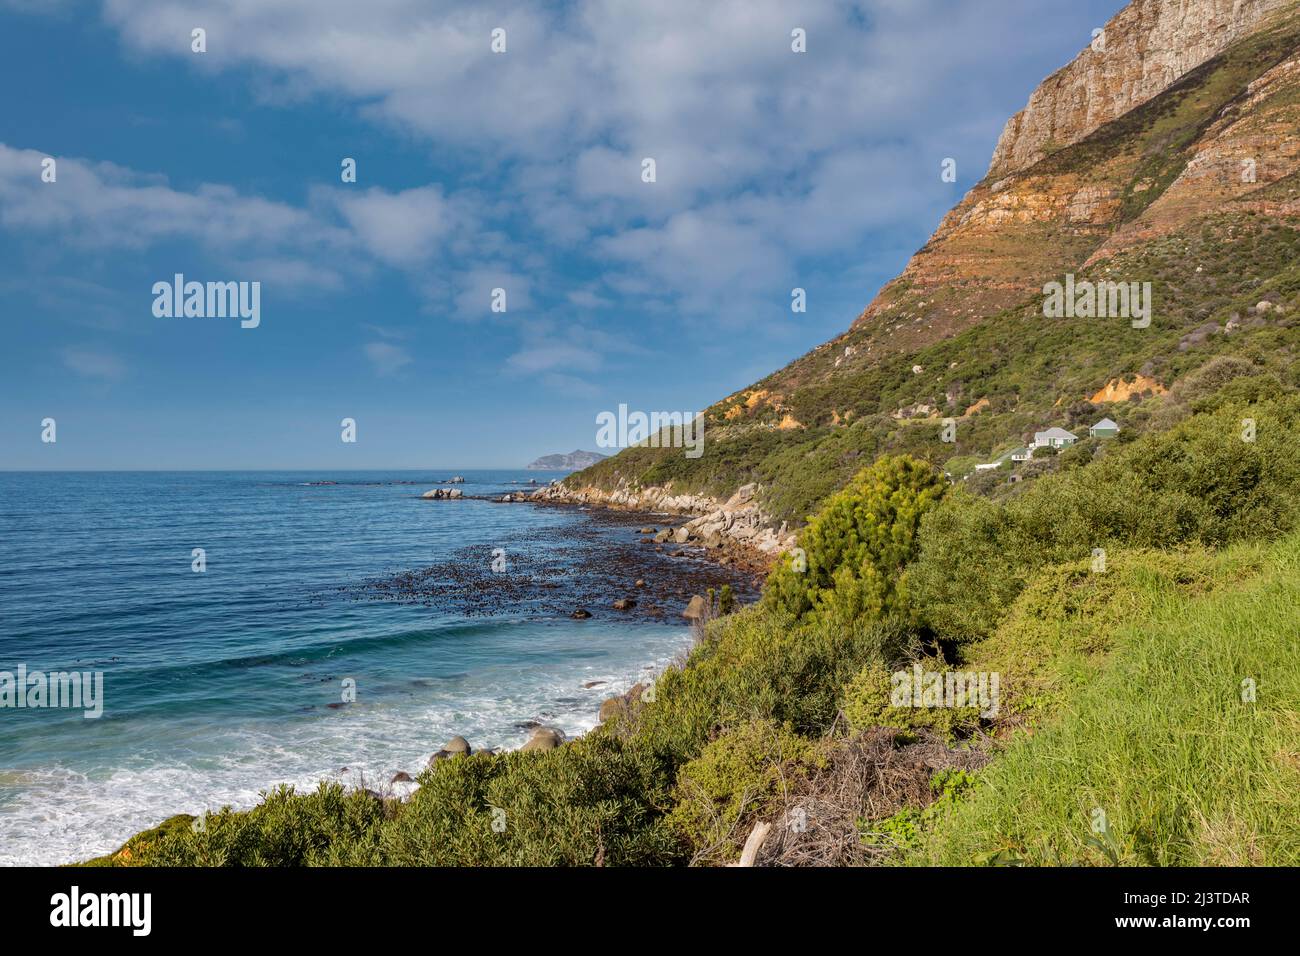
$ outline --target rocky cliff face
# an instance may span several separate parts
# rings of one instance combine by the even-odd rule
[[[1295,0],[1136,0],[1107,24],[1102,49],[1085,49],[1075,61],[1043,82],[1004,130],[988,175],[950,213],[897,279],[887,285],[853,325],[866,335],[864,354],[912,350],[948,336],[1037,292],[1044,282],[1174,228],[1291,175],[1297,168],[1293,100],[1297,87],[1297,28],[1300,6]]]
[[[1026,107],[1007,122],[994,153],[988,176],[998,178],[1030,166],[1051,152],[1075,143],[1102,126],[1146,102],[1262,24],[1275,11],[1292,5],[1292,0],[1136,0],[1117,14],[1072,62],[1046,79],[1032,94]]]

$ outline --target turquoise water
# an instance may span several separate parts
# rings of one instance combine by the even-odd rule
[[[500,547],[507,562],[524,561],[562,537],[567,543],[559,562],[578,564],[618,529],[567,537],[592,519],[583,512],[481,501],[429,502],[418,495],[454,473],[466,476],[465,495],[498,493],[552,473],[444,471],[414,473],[0,473],[0,671],[100,671],[104,677],[103,716],[93,720],[72,709],[0,709],[0,864],[55,864],[114,850],[126,837],[175,813],[254,803],[260,790],[280,781],[308,787],[321,779],[384,785],[398,769],[416,773],[449,736],[463,734],[476,746],[518,747],[527,737],[526,721],[539,720],[576,735],[594,726],[599,702],[679,655],[690,643],[683,626],[610,620],[575,621],[527,602],[490,601],[492,613],[423,600],[376,600],[365,585],[412,569],[474,570]],[[192,570],[194,548],[206,549],[206,571]],[[356,701],[344,703],[344,679],[355,681]]]

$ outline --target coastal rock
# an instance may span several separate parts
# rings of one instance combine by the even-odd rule
[[[455,736],[450,740],[437,752],[431,756],[428,762],[428,766],[433,766],[440,761],[459,756],[469,756],[472,752],[467,740],[460,736]]]
[[[424,493],[421,497],[424,499],[434,500],[455,499],[463,497],[463,492],[459,489],[453,489],[435,488]]]
[[[702,619],[705,615],[707,610],[707,604],[704,597],[698,594],[692,596],[685,609],[682,613],[683,617],[689,620],[694,621]]]
[[[613,601],[613,608],[622,611],[630,610],[636,606],[636,600],[629,598],[621,598]]]
[[[778,528],[757,503],[761,487],[755,483],[743,484],[724,502],[706,495],[675,494],[669,488],[654,486],[633,488],[623,485],[613,490],[586,486],[573,487],[563,483],[557,483],[536,492],[531,496],[534,500],[690,515],[692,519],[677,528],[660,528],[651,539],[657,544],[674,543],[682,544],[711,533],[734,540],[747,550],[773,557],[795,546],[795,535],[783,524]]]
[[[520,750],[525,751],[542,751],[555,749],[565,741],[563,733],[556,728],[540,727],[535,730],[530,738]]]
[[[590,618],[592,616],[590,612],[583,608],[575,609],[570,616],[574,619],[578,619],[581,620]]]
[[[628,702],[623,696],[615,696],[607,699],[602,703],[599,712],[599,720],[603,723],[628,710]]]
[[[399,771],[390,779],[390,784],[413,782],[413,777],[409,774],[403,771]]]
[[[447,480],[449,484],[456,484],[465,483],[465,478],[461,476],[455,476]]]

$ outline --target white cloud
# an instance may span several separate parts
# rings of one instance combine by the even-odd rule
[[[375,341],[364,345],[363,352],[378,374],[382,376],[392,375],[410,363],[412,359],[405,349],[383,341]]]
[[[399,266],[415,266],[431,258],[436,252],[440,242],[452,228],[454,215],[438,186],[427,186],[393,193],[379,188],[372,188],[362,192],[338,194],[335,200],[343,216],[366,249],[382,261]]]
[[[982,167],[1001,123],[1030,91],[1022,71],[1062,29],[1034,0],[802,0],[659,0],[655,3],[480,4],[465,0],[369,0],[102,0],[106,18],[130,49],[188,68],[248,79],[255,92],[292,106],[320,94],[350,102],[359,115],[436,147],[475,186],[431,184],[409,189],[321,189],[301,208],[256,199],[213,185],[186,193],[104,164],[72,169],[69,198],[6,194],[0,152],[0,224],[35,229],[59,224],[90,242],[137,245],[189,234],[209,247],[273,261],[316,263],[299,269],[302,283],[319,283],[375,262],[406,270],[433,312],[487,317],[490,288],[507,287],[511,312],[526,310],[554,288],[562,257],[582,257],[574,272],[603,272],[600,292],[640,297],[638,306],[689,322],[702,315],[730,324],[757,322],[763,305],[798,281],[810,259],[894,244],[888,230],[932,223],[956,197],[937,187],[939,159],[953,155],[967,174]],[[189,31],[198,24],[208,31],[208,54],[189,53]],[[492,54],[489,35],[497,25],[507,29],[508,53]],[[655,157],[659,182],[641,183],[640,160]],[[790,52],[792,27],[807,30],[808,53]],[[1003,94],[1012,76],[1022,92]]]
[[[347,230],[323,220],[307,209],[243,194],[228,186],[207,184],[190,191],[173,189],[161,176],[139,173],[114,164],[56,156],[56,182],[41,181],[43,152],[0,144],[0,227],[27,237],[52,236],[66,249],[135,250],[179,240],[190,240],[228,260],[259,261],[291,282],[328,282],[334,270],[327,264],[356,242]]]
[[[90,348],[65,348],[61,353],[63,365],[82,376],[107,382],[116,382],[125,377],[127,370],[125,364],[113,354],[92,349]]]

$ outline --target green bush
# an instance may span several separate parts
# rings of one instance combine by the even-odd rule
[[[882,458],[859,474],[847,488],[833,496],[799,536],[799,547],[805,554],[806,568],[801,570],[797,555],[787,555],[769,577],[763,597],[764,606],[781,610],[798,619],[811,618],[846,627],[859,620],[906,614],[904,568],[915,555],[917,531],[923,514],[942,498],[949,485],[933,467],[906,456]]]
[[[969,733],[979,724],[980,715],[977,707],[928,707],[893,704],[894,679],[891,670],[877,663],[863,668],[844,689],[842,708],[851,729],[859,731],[875,727],[886,727],[901,730],[904,741],[914,739],[916,731],[927,730],[950,740],[959,734]],[[941,659],[932,659],[926,664],[923,658],[923,667],[942,673],[947,668]]]
[[[1044,477],[1002,503],[986,502],[967,494],[953,494],[926,515],[919,534],[920,556],[907,573],[909,596],[921,619],[943,638],[961,643],[988,636],[1037,568],[1080,559],[1096,548],[1168,548],[1190,543],[1216,547],[1242,540],[1273,538],[1296,525],[1300,474],[1300,402],[1294,396],[1260,405],[1227,405],[1210,414],[1196,414],[1167,432],[1145,436],[1087,466]],[[1254,420],[1254,439],[1243,440],[1243,418]]]
[[[810,770],[826,766],[826,758],[817,745],[768,720],[752,720],[727,730],[706,746],[700,756],[682,766],[674,793],[676,805],[668,816],[668,824],[691,845],[699,862],[724,862],[736,859],[748,835],[748,821],[770,811],[792,784],[806,776]]]

